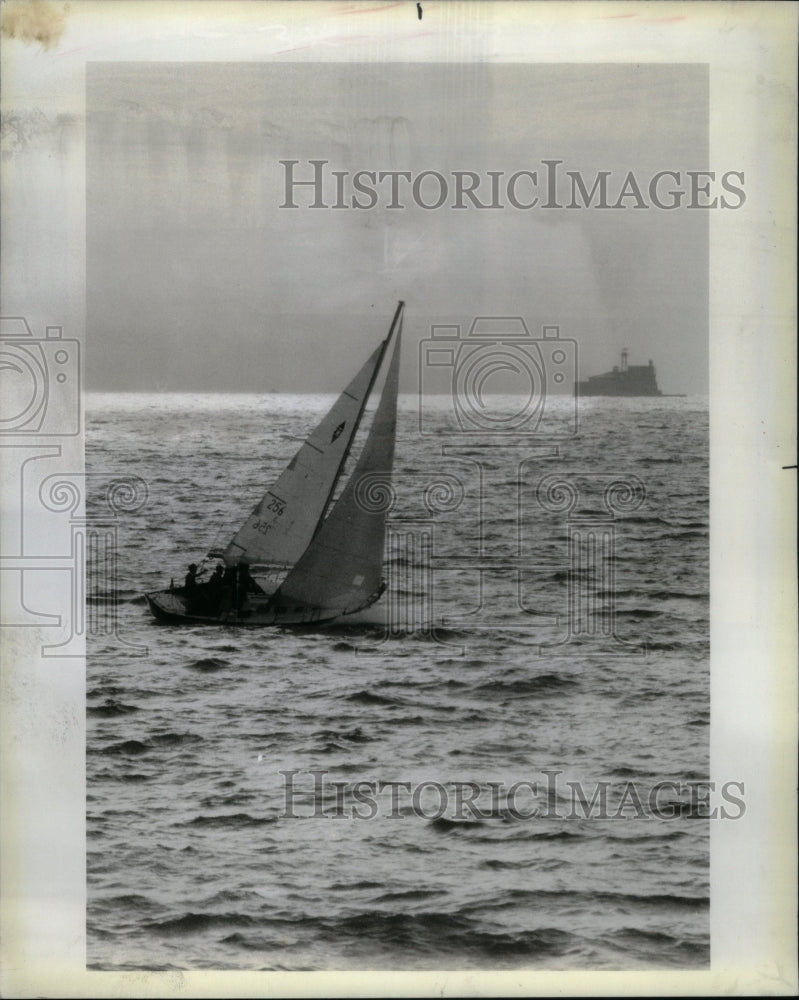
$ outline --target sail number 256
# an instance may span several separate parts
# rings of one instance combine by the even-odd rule
[[[286,506],[284,501],[272,495],[267,503],[265,509],[279,516],[283,514]],[[266,534],[273,526],[273,520],[262,520],[258,519],[252,524],[253,528],[261,533]]]

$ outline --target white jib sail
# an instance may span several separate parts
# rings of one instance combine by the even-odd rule
[[[276,612],[303,607],[319,608],[326,612],[347,613],[369,604],[381,585],[385,539],[386,506],[383,502],[391,493],[390,485],[395,441],[401,328],[400,319],[393,352],[380,401],[360,457],[342,493],[311,543],[283,582],[275,598]]]
[[[224,550],[223,555],[226,564],[231,565],[245,559],[251,564],[257,563],[281,566],[294,564],[309,544],[337,480],[371,388],[386,345],[384,341],[372,354],[324,418],[308,437],[280,476],[267,492]]]

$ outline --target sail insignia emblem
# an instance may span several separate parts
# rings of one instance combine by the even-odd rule
[[[331,444],[340,436],[346,425],[346,421],[343,421],[336,427],[331,438]]]

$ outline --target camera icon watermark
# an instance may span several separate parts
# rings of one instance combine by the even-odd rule
[[[559,326],[543,326],[541,337],[533,337],[521,316],[476,317],[464,337],[459,324],[431,326],[431,338],[420,341],[419,370],[419,425],[421,434],[439,436],[443,434],[530,435],[565,438],[577,433],[577,341],[560,337]]]
[[[74,436],[80,432],[80,346],[77,340],[63,338],[61,326],[47,326],[44,339],[35,337],[26,319],[22,317],[1,317],[0,322],[0,397],[2,404],[0,415],[0,435]]]
[[[33,628],[50,630],[50,642],[42,630],[41,655],[44,659],[84,656],[87,638],[113,643],[135,656],[147,655],[148,648],[128,640],[121,634],[120,591],[118,560],[120,534],[126,518],[142,510],[148,500],[147,484],[138,476],[118,476],[108,480],[104,473],[69,473],[42,471],[39,467],[62,458],[59,445],[35,455],[27,445],[7,445],[9,453],[23,451],[17,469],[11,467],[15,454],[4,455],[12,484],[18,494],[39,501],[16,505],[17,518],[8,517],[8,530],[0,557],[0,629]],[[86,507],[92,482],[101,477],[103,504],[94,503],[94,511],[87,516]]]

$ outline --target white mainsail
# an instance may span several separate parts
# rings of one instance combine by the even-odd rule
[[[385,537],[385,511],[380,504],[370,503],[368,485],[378,483],[377,493],[389,490],[395,442],[402,308],[400,303],[392,329],[396,328],[396,339],[381,398],[366,441],[349,481],[308,547],[291,570],[272,599],[277,613],[308,607],[345,615],[372,602],[381,585]]]
[[[295,563],[307,547],[324,513],[341,472],[388,342],[388,337],[372,354],[355,377],[343,391],[332,408],[305,441],[286,468],[257,505],[222,553],[226,565],[235,565],[241,560],[273,566],[286,566]]]

